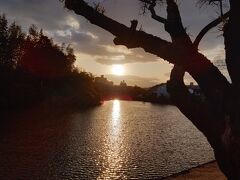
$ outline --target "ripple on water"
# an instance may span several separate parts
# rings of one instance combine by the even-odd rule
[[[56,112],[50,112],[36,108],[10,117],[11,123],[5,123],[1,134],[0,145],[1,150],[0,155],[0,179],[138,179],[158,179],[199,165],[209,161],[213,160],[213,152],[205,138],[179,111],[175,106],[159,106],[148,103],[120,101],[119,100],[105,102],[102,106],[83,112],[76,113]]]

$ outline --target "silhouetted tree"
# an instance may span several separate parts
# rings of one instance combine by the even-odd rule
[[[75,56],[73,48],[69,45],[66,47],[66,51],[67,65],[67,69],[71,69],[70,70],[74,69],[74,64],[76,60],[76,56]]]
[[[2,15],[1,17],[0,15],[0,66],[1,66],[5,65],[6,61],[7,51],[6,53],[7,49],[7,45],[8,31],[8,25],[7,20],[5,16],[6,15]]]
[[[17,64],[21,59],[24,53],[24,49],[25,35],[21,30],[21,27],[17,25],[14,23],[12,23],[9,28],[8,33],[8,46],[6,50],[7,50],[7,57],[9,64],[10,67],[14,68],[18,65]]]
[[[120,82],[120,86],[123,87],[127,87],[127,84],[124,80]]]
[[[53,41],[43,34],[42,31],[38,32],[36,28],[37,27],[32,26],[29,30],[29,35],[27,38],[25,46],[25,51],[23,57],[19,62],[19,66],[29,72],[37,76],[47,78],[54,78],[58,77],[65,76],[71,72],[73,68],[73,65],[76,59],[74,55],[73,49],[69,46],[66,48],[66,53],[63,51],[61,49],[58,45],[54,44]]]
[[[216,159],[221,169],[229,179],[240,179],[240,113],[239,109],[240,103],[240,56],[239,52],[240,32],[240,13],[239,8],[240,4],[240,0],[226,0],[225,2],[229,3],[229,11],[223,14],[223,0],[201,0],[202,4],[206,2],[213,5],[219,5],[220,9],[220,17],[210,23],[201,30],[195,41],[192,41],[186,31],[186,28],[183,26],[181,17],[176,0],[139,0],[142,4],[142,10],[145,12],[150,12],[153,19],[164,25],[166,31],[171,37],[171,42],[136,29],[136,21],[132,21],[131,27],[126,26],[106,16],[82,0],[64,0],[65,7],[84,17],[94,24],[102,28],[111,33],[115,36],[114,43],[117,45],[124,45],[129,48],[136,48],[141,47],[147,52],[151,53],[175,65],[172,71],[170,79],[168,83],[168,89],[174,99],[175,103],[178,107],[207,138],[214,150]],[[198,50],[198,45],[205,34],[212,28],[223,22],[223,26],[226,55],[226,60],[227,68],[233,83],[228,82],[219,69],[215,66],[202,54]],[[206,101],[202,102],[196,101],[190,96],[183,81],[185,71],[189,73],[197,82],[206,97]],[[163,17],[159,16],[156,11],[157,4],[166,4],[167,17]]]
[[[0,111],[4,108],[10,109],[13,107],[18,108],[47,99],[54,99],[61,104],[67,101],[67,104],[79,106],[81,107],[95,105],[99,103],[99,97],[94,84],[92,75],[89,73],[79,71],[74,65],[76,59],[73,48],[69,45],[66,48],[65,45],[60,46],[54,43],[52,39],[43,34],[43,30],[39,31],[35,25],[32,25],[29,29],[28,34],[23,33],[20,26],[13,23],[9,26],[6,18],[3,14],[0,18],[0,82],[1,86],[0,91]]]
[[[21,27],[13,23],[8,27],[8,23],[6,18],[4,14],[3,16],[0,16],[0,64],[6,68],[11,69],[15,67],[18,61],[19,60],[20,60],[23,54],[23,45],[25,38],[25,34],[21,31]]]

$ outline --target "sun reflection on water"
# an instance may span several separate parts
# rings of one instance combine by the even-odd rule
[[[115,136],[116,134],[116,137],[119,133],[120,123],[121,109],[120,102],[119,100],[115,100],[113,101],[112,114],[112,128],[111,126],[112,135]]]
[[[104,169],[101,175],[98,179],[115,179],[124,178],[122,169],[123,157],[121,154],[123,147],[123,141],[122,143],[123,138],[121,136],[121,104],[119,100],[114,100],[112,106],[112,112],[111,117],[109,123],[109,128],[108,137],[104,154],[105,160],[104,165]]]

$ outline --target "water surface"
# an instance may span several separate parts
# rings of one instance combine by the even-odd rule
[[[115,100],[106,102],[101,106],[85,111],[71,113],[63,109],[57,110],[52,107],[44,107],[32,108],[27,111],[8,116],[5,120],[1,120],[0,135],[0,179],[113,179],[158,179],[199,165],[207,162],[213,160],[213,152],[205,138],[179,111],[175,106],[165,106],[153,105],[149,103],[133,102]]]

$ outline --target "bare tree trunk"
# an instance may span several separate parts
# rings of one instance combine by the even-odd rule
[[[238,52],[240,39],[240,24],[239,22],[240,12],[237,7],[238,1],[234,0],[230,0],[231,4],[232,10],[209,24],[202,30],[194,43],[193,43],[183,27],[179,10],[175,0],[166,0],[167,6],[167,18],[163,18],[157,15],[154,9],[157,1],[140,0],[148,5],[153,19],[165,25],[165,30],[171,35],[172,43],[158,37],[136,30],[136,22],[130,28],[112,19],[97,11],[82,0],[65,0],[65,7],[73,11],[77,14],[83,16],[92,23],[102,28],[116,36],[113,42],[117,45],[124,45],[129,48],[136,48],[141,47],[147,52],[154,54],[163,59],[175,65],[172,71],[170,79],[167,84],[168,89],[176,105],[181,111],[207,138],[214,150],[216,159],[223,173],[231,180],[236,180],[240,179],[240,113],[237,108],[240,107],[240,98],[239,94],[240,86],[240,53]],[[223,19],[229,17],[229,21],[224,30],[227,63],[229,72],[233,82],[231,85],[221,73],[205,56],[198,52],[197,46],[206,32],[220,23]],[[183,79],[185,71],[189,73],[197,82],[206,97],[206,101],[201,101],[192,96],[184,84]]]
[[[184,72],[182,68],[175,66],[172,71],[170,79],[167,84],[167,87],[175,104],[180,110],[207,138],[210,144],[214,150],[215,156],[221,170],[226,175],[228,179],[238,180],[240,177],[240,163],[240,151],[239,140],[238,136],[232,134],[232,130],[231,117],[226,116],[226,111],[220,111],[216,108],[217,104],[208,103],[207,101],[202,101],[190,94],[187,88],[183,82],[183,78]]]

